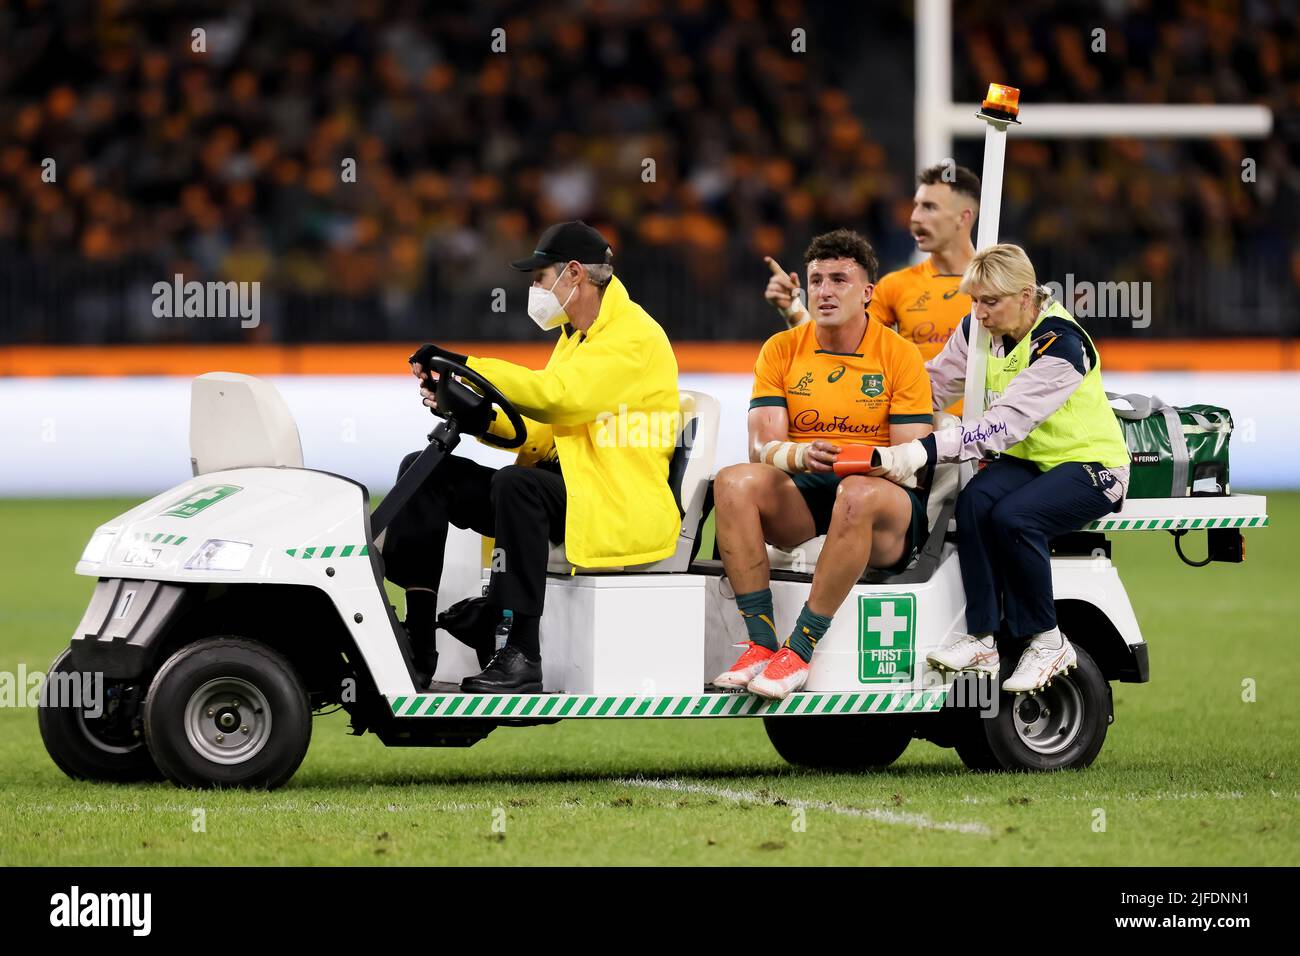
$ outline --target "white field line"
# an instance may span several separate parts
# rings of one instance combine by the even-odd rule
[[[1262,795],[1247,796],[1243,791],[1190,791],[1186,792],[1160,791],[1149,793],[1100,793],[1089,791],[1082,791],[1074,794],[1057,794],[1033,797],[1033,801],[1080,802],[1092,803],[1103,802],[1133,802],[1137,803],[1171,801],[1233,801],[1251,799]],[[965,795],[958,801],[965,805],[1000,804],[1006,800],[1006,796],[975,796]],[[1267,797],[1276,800],[1300,801],[1300,793],[1285,794],[1270,789]]]
[[[99,804],[83,803],[34,805],[15,808],[18,815],[46,813],[59,814],[80,813],[141,814],[190,814],[193,809],[202,808],[214,814],[257,815],[278,815],[314,813],[330,813],[349,814],[386,809],[389,813],[423,812],[461,812],[490,810],[500,806],[510,806],[508,799],[503,801],[486,801],[479,803],[454,802],[450,803],[409,805],[388,804],[384,807],[353,804],[331,804],[323,803],[301,804],[293,803],[269,805],[255,804],[232,806],[218,806],[204,805],[201,801],[185,805],[159,805],[149,806],[138,804],[109,803]]]
[[[1120,801],[1130,802],[1193,801],[1207,800],[1226,801],[1253,799],[1238,791],[1160,791],[1148,794],[1081,792],[1074,794],[1057,794],[1033,797],[1033,802],[1085,802],[1090,804]],[[66,804],[10,804],[16,815],[33,814],[106,813],[121,814],[187,814],[203,803],[186,804],[96,803],[79,801]],[[215,813],[226,814],[271,815],[313,813],[351,813],[381,809],[355,804],[289,802],[282,804],[250,804],[205,808]],[[681,783],[676,781],[625,778],[608,781],[621,785],[706,794],[740,802],[772,803],[775,798],[765,798],[755,793]],[[417,804],[387,804],[382,808],[391,813],[481,811],[502,805],[502,801],[456,802]],[[864,810],[816,801],[786,800],[785,804],[876,819],[880,814],[925,819],[915,814],[898,814],[891,811]],[[1005,804],[1007,796],[978,796],[966,795],[954,801],[960,805]],[[1300,792],[1287,793],[1270,790],[1267,798],[1300,803]],[[556,806],[565,807],[572,805],[566,798]],[[530,806],[544,807],[540,798]]]
[[[991,835],[989,828],[983,823],[935,821],[921,814],[873,808],[865,809],[846,806],[830,802],[780,798],[785,805],[796,808],[821,810],[839,815],[871,820],[877,822],[911,827],[916,829],[955,832],[979,835]],[[754,792],[661,779],[627,778],[615,782],[622,785],[674,792],[707,795],[734,802],[767,805],[772,806],[775,798],[766,798]]]

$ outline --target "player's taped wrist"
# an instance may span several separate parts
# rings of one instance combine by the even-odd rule
[[[770,464],[785,472],[792,474],[808,470],[806,464],[807,452],[810,446],[806,444],[787,441],[771,440],[762,446],[759,459],[761,463]]]
[[[801,296],[797,294],[792,297],[791,304],[787,309],[777,309],[789,327],[793,328],[811,318],[809,311]]]

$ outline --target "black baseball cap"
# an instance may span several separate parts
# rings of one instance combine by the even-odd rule
[[[561,262],[577,261],[584,264],[608,264],[612,257],[612,250],[608,242],[596,229],[579,220],[556,223],[543,231],[532,256],[511,262],[511,266],[518,271],[530,272],[546,265]]]

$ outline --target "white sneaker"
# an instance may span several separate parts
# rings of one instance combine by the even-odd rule
[[[1077,654],[1070,642],[1062,634],[1059,646],[1053,646],[1053,642],[1034,639],[1023,653],[1014,672],[1002,685],[1002,690],[1011,693],[1034,692],[1049,684],[1053,678],[1076,666],[1078,661]]]
[[[927,662],[936,667],[952,672],[967,671],[985,673],[996,677],[999,672],[1000,660],[994,639],[991,635],[981,638],[971,635],[959,635],[947,644],[927,655]]]

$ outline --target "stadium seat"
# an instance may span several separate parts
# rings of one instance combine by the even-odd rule
[[[825,535],[820,535],[787,550],[771,544],[767,546],[769,562],[772,569],[805,573],[812,573],[825,542]],[[958,465],[954,463],[937,464],[931,479],[931,488],[927,503],[927,531],[932,530],[944,505],[954,498],[958,489]],[[939,412],[934,417],[934,427],[936,431],[960,425],[960,419],[946,412]]]
[[[249,466],[304,467],[300,438],[295,421],[281,395],[271,384],[249,375],[229,372],[210,372],[196,377],[191,385],[190,440],[192,469],[195,476],[216,471]]]
[[[678,441],[669,465],[669,482],[682,516],[681,528],[675,552],[668,557],[648,564],[592,569],[577,568],[567,560],[563,543],[553,543],[548,560],[548,572],[561,574],[626,572],[641,573],[685,572],[689,566],[700,524],[716,451],[720,409],[717,398],[701,392],[684,390],[679,393],[679,405],[682,421]]]

